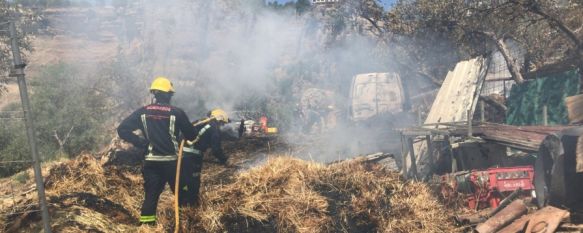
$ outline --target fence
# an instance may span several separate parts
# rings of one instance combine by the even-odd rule
[[[18,178],[10,179],[6,179],[0,183],[3,187],[4,191],[0,191],[0,197],[2,200],[0,203],[0,212],[9,217],[27,213],[40,212],[42,217],[44,232],[51,233],[50,220],[44,189],[44,185],[36,143],[35,130],[28,96],[28,92],[25,78],[24,69],[26,65],[22,62],[16,28],[15,22],[4,22],[0,24],[0,30],[9,32],[10,38],[10,44],[14,66],[10,73],[10,77],[15,78],[18,84],[20,95],[22,111],[10,111],[0,112],[0,119],[4,121],[20,120],[24,119],[24,124],[29,144],[31,155],[30,161],[27,159],[15,161],[0,161],[0,166],[16,166],[20,165],[25,167],[32,166],[35,180],[35,185],[30,187],[23,186],[16,183]],[[22,205],[20,198],[29,194],[33,193],[37,190],[38,204],[34,204]],[[22,175],[28,175],[26,170]]]
[[[492,54],[483,89],[481,95],[486,96],[494,94],[498,94],[507,97],[513,84],[515,83],[508,69],[505,61],[503,57],[500,52],[496,52]],[[515,54],[519,52],[513,51],[511,52]]]

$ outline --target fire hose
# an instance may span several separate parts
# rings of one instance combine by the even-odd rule
[[[180,221],[179,212],[179,193],[180,187],[179,189],[180,178],[181,164],[183,152],[184,145],[186,141],[187,140],[182,140],[179,148],[177,162],[175,182],[174,192],[175,198],[174,202],[175,216],[175,233],[179,233],[179,225]],[[194,123],[193,126],[197,126],[208,123],[213,120],[217,120],[216,119],[215,117],[211,117],[204,120]],[[201,138],[202,134],[199,134],[193,141],[189,141],[188,143],[189,145],[193,145],[197,143]]]

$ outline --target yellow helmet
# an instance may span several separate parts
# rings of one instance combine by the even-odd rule
[[[161,77],[157,77],[152,83],[150,89],[150,91],[156,91],[169,92],[173,93],[174,91],[173,84],[165,77],[159,76]]]
[[[227,113],[223,110],[219,108],[218,108],[211,110],[209,114],[209,117],[213,117],[214,118],[218,121],[221,121],[225,123],[228,123],[229,121]]]

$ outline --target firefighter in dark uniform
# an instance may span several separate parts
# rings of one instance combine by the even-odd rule
[[[192,125],[184,111],[169,104],[174,92],[172,84],[167,78],[161,77],[157,77],[152,83],[150,90],[155,99],[154,103],[143,107],[134,112],[121,122],[117,130],[121,139],[131,143],[136,147],[145,148],[146,152],[143,171],[145,198],[142,207],[141,212],[140,223],[145,224],[155,224],[156,220],[156,210],[159,197],[167,182],[170,186],[173,192],[176,173],[176,165],[179,142],[177,139],[181,134],[186,140],[192,140],[196,138],[197,134],[196,128]],[[140,137],[133,132],[139,129],[145,137]]]
[[[220,127],[229,121],[227,114],[221,109],[214,109],[207,114],[208,118],[200,120],[199,122],[209,121],[208,122],[197,126],[198,132],[198,141],[194,142],[187,142],[183,150],[183,159],[181,169],[181,179],[180,184],[186,184],[186,187],[182,188],[179,194],[179,202],[183,205],[196,205],[198,202],[201,179],[201,173],[203,162],[203,156],[206,150],[210,148],[213,154],[221,164],[225,165],[227,164],[228,156],[224,153],[221,145],[222,141]]]

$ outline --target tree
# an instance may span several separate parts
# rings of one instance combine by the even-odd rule
[[[295,3],[295,5],[296,11],[298,15],[301,15],[308,11],[311,7],[311,1],[309,0],[297,0]]]
[[[10,37],[8,31],[8,23],[11,21],[16,21],[17,26],[28,25],[32,25],[40,20],[40,16],[31,10],[13,5],[6,0],[0,0],[0,49],[0,73],[0,97],[5,90],[5,85],[8,80],[8,76],[12,66],[12,54],[10,51]],[[18,37],[20,46],[22,51],[32,51],[31,42],[31,35],[22,33],[22,30],[17,30],[19,33]]]
[[[99,149],[107,140],[113,125],[110,114],[111,98],[95,90],[92,77],[84,77],[83,72],[71,65],[61,64],[46,66],[39,75],[43,78],[35,78],[31,83],[31,106],[36,127],[37,143],[41,157],[45,162],[61,157],[73,157],[85,151],[93,151]],[[30,156],[23,121],[7,121],[0,126],[0,161],[9,161],[29,160]],[[29,164],[9,164],[10,166],[0,168],[0,176],[11,175],[26,168]],[[7,109],[14,110],[20,109],[19,104],[14,104]]]
[[[104,141],[106,127],[102,125],[108,121],[108,97],[94,90],[88,77],[83,77],[81,71],[72,66],[64,64],[57,64],[45,68],[41,74],[42,78],[37,79],[33,87],[32,106],[38,133],[39,141],[48,143],[54,151],[62,152],[73,157],[83,151],[90,151],[98,148]]]
[[[550,0],[469,1],[459,0],[442,1],[417,0],[413,1],[400,1],[389,13],[390,17],[390,30],[396,34],[406,35],[410,37],[430,38],[436,35],[454,43],[461,57],[467,57],[485,54],[495,51],[501,52],[515,81],[523,82],[525,73],[540,69],[553,63],[560,63],[572,59],[576,53],[568,51],[580,51],[580,45],[581,35],[576,35],[574,29],[570,29],[567,25],[581,25],[580,13],[583,9],[583,5],[572,2],[562,5]],[[517,58],[510,53],[507,44],[507,40],[513,40],[526,50],[526,58],[530,63],[526,67],[516,63]],[[425,34],[431,32],[436,34]]]

